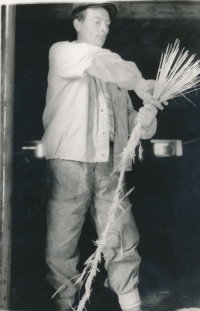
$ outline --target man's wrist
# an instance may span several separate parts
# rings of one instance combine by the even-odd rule
[[[134,88],[134,91],[137,91],[137,89],[141,89],[145,88],[146,82],[146,81],[141,75],[141,77],[138,82]]]

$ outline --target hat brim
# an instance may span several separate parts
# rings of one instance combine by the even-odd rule
[[[111,19],[117,16],[118,12],[118,10],[115,4],[111,3],[90,3],[86,4],[82,3],[84,4],[77,7],[73,8],[71,13],[72,17],[75,17],[77,13],[78,13],[88,8],[97,7],[101,7],[105,8],[108,12]]]

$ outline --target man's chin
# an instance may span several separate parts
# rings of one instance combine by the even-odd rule
[[[102,42],[95,42],[95,45],[101,47],[103,47],[105,40]]]
[[[96,44],[96,46],[103,47],[104,44]]]

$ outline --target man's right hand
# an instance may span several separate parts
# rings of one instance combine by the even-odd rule
[[[155,80],[146,80],[143,78],[141,78],[141,79],[134,89],[135,93],[144,101],[146,100],[150,100],[153,96],[153,93],[155,85]]]

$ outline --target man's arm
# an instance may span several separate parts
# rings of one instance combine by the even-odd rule
[[[51,48],[49,56],[50,64],[50,69],[54,71],[59,76],[65,78],[72,78],[83,77],[88,74],[89,74],[106,82],[116,83],[120,88],[124,88],[128,90],[134,90],[140,98],[144,99],[143,92],[151,92],[148,81],[153,81],[143,79],[141,73],[134,62],[126,61],[122,59],[119,55],[108,50],[92,45],[85,43],[77,43],[62,42],[54,44]]]

